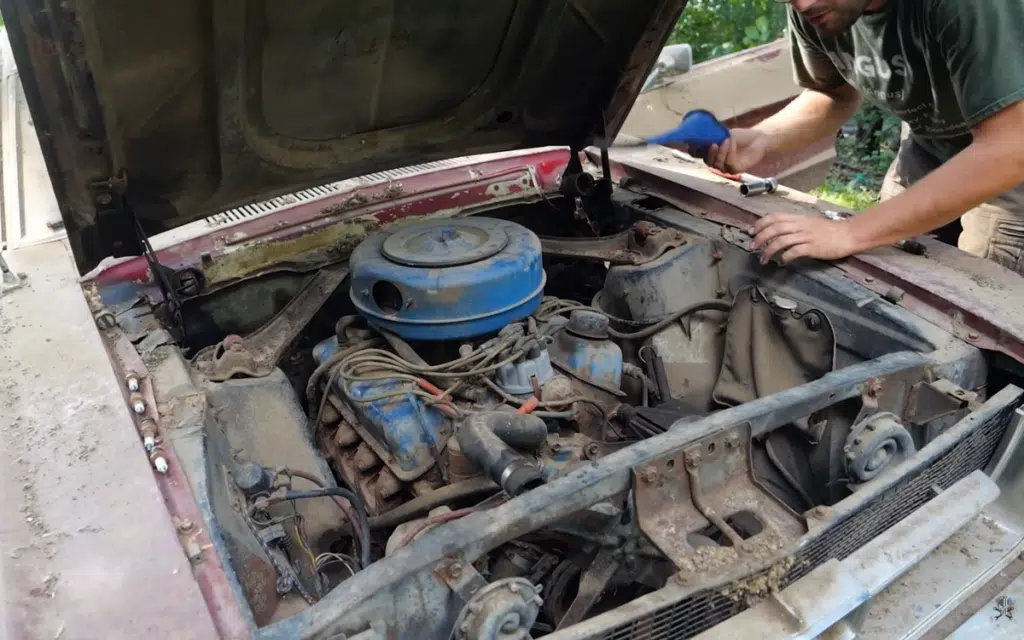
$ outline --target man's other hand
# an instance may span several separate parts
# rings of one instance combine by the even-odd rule
[[[802,257],[829,260],[844,258],[861,250],[856,241],[849,221],[834,221],[807,215],[775,213],[762,218],[747,231],[753,238],[751,249],[761,251],[760,263],[765,264],[778,253],[780,263],[785,264]]]
[[[709,149],[705,161],[707,165],[726,172],[735,173],[742,173],[748,171],[764,159],[770,148],[770,137],[766,134],[753,129],[744,129],[738,128],[730,130],[730,138],[721,145],[712,145]]]

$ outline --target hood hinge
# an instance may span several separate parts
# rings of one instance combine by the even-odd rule
[[[172,283],[176,281],[176,272],[160,263],[127,196],[128,178],[123,169],[117,176],[95,181],[89,184],[97,212],[98,241],[105,252],[114,257],[136,256],[141,255],[145,257],[151,274],[163,296],[166,316],[172,335],[179,340],[185,339],[185,329],[179,296]]]
[[[599,235],[622,222],[622,215],[617,215],[612,202],[613,186],[611,175],[609,152],[602,117],[597,139],[599,143],[602,176],[598,180],[583,169],[581,158],[582,149],[570,148],[570,157],[562,177],[559,190],[565,196],[575,200],[576,208],[589,223],[595,234]]]

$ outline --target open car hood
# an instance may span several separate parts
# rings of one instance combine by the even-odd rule
[[[345,178],[454,156],[551,145],[582,148],[605,126],[608,136],[618,131],[686,0],[453,0],[446,2],[301,0],[239,0],[152,2],[125,0],[0,0],[0,7],[79,270],[86,272],[107,256],[141,254],[135,220],[147,236],[238,205]]]

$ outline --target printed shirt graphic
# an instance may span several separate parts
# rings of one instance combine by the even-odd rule
[[[865,99],[905,120],[919,145],[943,162],[961,151],[972,142],[971,128],[1005,107],[1024,99],[1024,0],[889,0],[884,9],[861,17],[850,30],[834,38],[822,38],[806,20],[789,7],[790,35],[795,79],[800,87],[827,91],[848,83],[860,91]]]

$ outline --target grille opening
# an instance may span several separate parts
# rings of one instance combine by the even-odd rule
[[[1016,403],[974,426],[974,430],[927,466],[902,478],[878,497],[810,542],[794,555],[792,566],[777,584],[777,589],[782,590],[831,558],[843,560],[872,539],[900,521],[934,497],[934,487],[948,488],[974,471],[985,467],[998,447],[1015,408]],[[681,600],[588,636],[592,639],[609,640],[683,640],[694,636],[741,612],[749,606],[745,599],[726,596],[727,589],[718,587],[701,590]],[[767,577],[770,570],[748,578]]]
[[[761,533],[764,529],[763,523],[753,512],[745,510],[735,513],[725,518],[725,522],[745,541]],[[687,542],[694,548],[711,546],[724,547],[732,546],[731,540],[719,529],[713,524],[701,530],[687,536]]]

